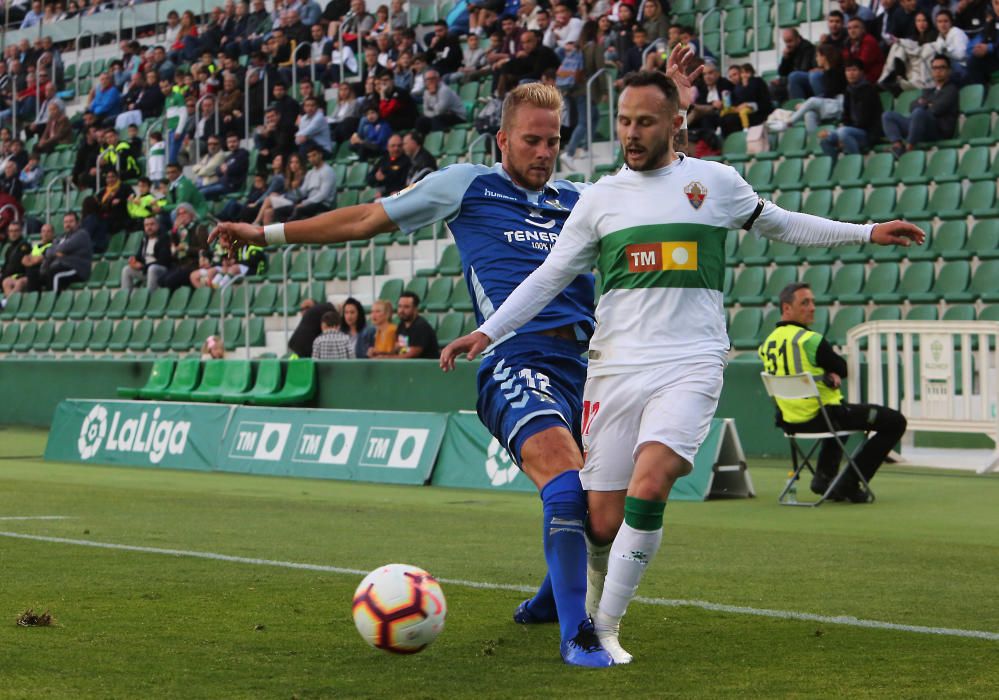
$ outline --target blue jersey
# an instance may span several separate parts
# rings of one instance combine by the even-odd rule
[[[500,163],[492,167],[470,164],[456,164],[434,173],[407,189],[381,201],[388,216],[405,232],[413,231],[437,221],[445,221],[456,243],[479,325],[498,308],[515,288],[546,259],[582,189],[578,184],[562,180],[549,183],[542,192],[529,191],[515,185]],[[594,279],[590,273],[578,277],[532,320],[519,329],[518,333],[530,333],[575,324],[579,339],[588,339],[594,328]]]

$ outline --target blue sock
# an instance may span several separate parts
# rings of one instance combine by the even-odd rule
[[[584,523],[587,511],[586,498],[576,470],[570,470],[559,475],[546,484],[541,491],[543,506],[544,550],[558,614],[562,641],[576,637],[579,626],[587,617],[585,610],[586,580],[586,549],[584,537]]]
[[[543,619],[553,620],[556,616],[557,610],[550,575],[546,573],[545,577],[534,596],[527,602],[526,606],[530,613],[539,619]]]

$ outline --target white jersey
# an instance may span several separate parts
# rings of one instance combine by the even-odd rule
[[[526,322],[576,275],[598,267],[604,289],[596,310],[597,329],[590,345],[589,377],[634,371],[660,365],[725,360],[730,346],[723,303],[726,235],[733,228],[754,228],[765,236],[799,245],[846,245],[869,241],[871,226],[844,224],[786,211],[769,202],[765,202],[731,166],[680,156],[669,165],[655,171],[637,172],[625,167],[587,189],[576,204],[548,258],[479,329],[491,338],[501,337]]]

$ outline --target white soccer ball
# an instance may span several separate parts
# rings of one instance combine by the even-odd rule
[[[440,585],[429,573],[418,567],[402,564],[388,564],[373,571],[365,577],[354,593],[352,608],[354,621],[362,638],[372,646],[395,654],[414,654],[428,646],[442,631],[447,610],[446,602]]]

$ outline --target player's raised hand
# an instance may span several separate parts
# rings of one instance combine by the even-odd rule
[[[679,94],[679,103],[681,107],[689,107],[694,98],[693,85],[703,72],[704,68],[703,64],[691,71],[690,68],[696,58],[696,54],[690,46],[676,46],[669,56],[666,68],[666,75],[674,81],[678,88]]]
[[[209,235],[208,242],[213,245],[218,240],[226,250],[233,250],[245,245],[267,246],[262,227],[247,223],[227,222],[220,222]]]
[[[907,247],[914,243],[921,246],[925,241],[925,233],[913,224],[899,220],[894,220],[888,222],[876,224],[871,235],[871,241],[879,245],[898,245]]]
[[[441,353],[440,366],[444,372],[453,371],[456,357],[462,353],[466,353],[466,358],[471,361],[482,352],[491,342],[489,337],[478,331],[473,331],[472,333],[459,338],[447,345]]]

